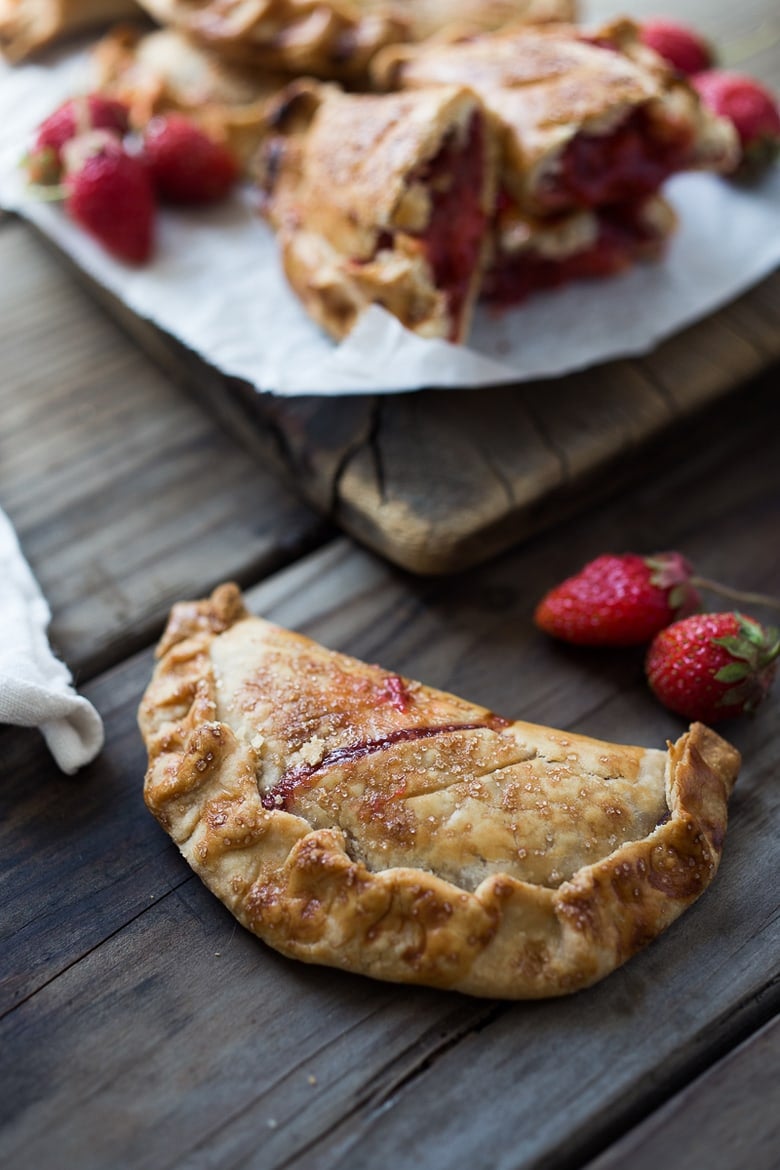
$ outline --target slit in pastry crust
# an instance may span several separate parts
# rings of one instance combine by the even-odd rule
[[[698,723],[665,751],[617,745],[496,716],[482,707],[333,652],[248,614],[236,586],[222,586],[208,601],[176,605],[159,649],[160,662],[142,703],[139,720],[150,753],[144,799],[197,873],[247,928],[286,955],[391,980],[451,988],[478,995],[528,999],[576,991],[603,977],[652,940],[704,891],[717,871],[726,830],[727,801],[739,767],[739,754],[716,734]]]

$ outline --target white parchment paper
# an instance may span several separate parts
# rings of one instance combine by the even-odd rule
[[[638,268],[613,280],[575,285],[561,291],[540,295],[523,307],[499,314],[480,308],[468,347],[418,339],[381,308],[371,308],[345,342],[335,346],[307,317],[283,278],[272,233],[253,211],[250,192],[238,193],[229,203],[206,211],[161,213],[156,258],[140,270],[115,262],[68,220],[61,207],[31,200],[25,191],[18,164],[38,124],[63,98],[90,88],[87,55],[81,51],[49,63],[12,69],[0,63],[0,204],[26,216],[76,260],[80,266],[137,312],[174,336],[223,372],[246,379],[260,390],[282,395],[399,392],[434,386],[469,387],[557,376],[610,359],[646,353],[665,337],[714,311],[771,272],[780,262],[780,168],[776,168],[757,187],[743,188],[708,175],[675,178],[667,192],[682,221],[665,261]]]

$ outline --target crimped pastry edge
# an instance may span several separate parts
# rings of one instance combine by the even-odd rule
[[[718,869],[727,822],[727,801],[740,764],[739,753],[710,729],[697,723],[668,748],[666,786],[670,817],[645,838],[626,844],[553,890],[495,874],[470,893],[421,869],[398,868],[373,873],[347,855],[343,834],[337,829],[314,830],[299,816],[262,807],[256,780],[255,750],[216,719],[216,690],[209,652],[212,640],[248,615],[237,586],[224,584],[207,601],[177,604],[159,647],[160,660],[138,714],[150,757],[144,792],[146,803],[195,871],[245,927],[287,956],[393,981],[434,986],[484,996],[518,999],[561,995],[587,987],[614,970],[663,931],[707,888]]]

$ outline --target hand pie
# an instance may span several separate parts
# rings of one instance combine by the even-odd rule
[[[387,96],[346,94],[334,87],[300,82],[280,103],[276,124],[280,135],[267,141],[261,154],[259,181],[264,192],[266,216],[276,230],[287,278],[311,316],[336,339],[344,337],[369,304],[383,305],[409,329],[424,337],[462,340],[466,334],[489,242],[487,227],[494,208],[496,175],[493,137],[477,98],[467,89],[452,86]]]
[[[365,74],[369,62],[380,47],[408,38],[409,20],[398,17],[390,6],[357,0],[138,0],[159,23],[179,28],[198,41],[211,46],[223,56],[255,66],[326,78],[357,78]]]
[[[505,306],[521,304],[534,292],[557,288],[576,280],[605,278],[623,272],[638,262],[654,261],[662,256],[677,224],[676,214],[664,199],[656,195],[639,201],[571,212],[538,220],[522,214],[513,201],[500,199],[494,226],[494,244],[491,263],[484,276],[481,292],[483,299]]]
[[[102,25],[139,16],[140,10],[134,0],[0,0],[0,49],[10,61],[19,61],[62,38]]]
[[[162,29],[147,34],[125,25],[115,29],[96,45],[93,56],[98,89],[128,103],[132,124],[142,129],[154,115],[170,112],[182,113],[195,120],[213,137],[226,142],[246,166],[267,132],[269,103],[290,81],[286,76],[225,61],[210,50],[193,42],[177,29]]]
[[[574,17],[575,0],[138,0],[160,24],[181,28],[194,38],[217,49],[220,54],[268,68],[327,79],[355,79],[365,75],[370,61],[380,47],[398,42],[419,39],[458,23],[469,30],[503,27],[510,20],[566,20]]]
[[[246,613],[237,588],[223,585],[209,601],[176,605],[159,649],[160,662],[140,708],[140,723],[149,751],[145,801],[200,877],[246,927],[285,955],[394,981],[425,984],[479,995],[524,998],[559,995],[591,985],[650,942],[704,891],[717,872],[726,827],[727,801],[739,767],[739,753],[699,723],[665,751],[620,746],[521,722],[509,722],[475,705],[336,653]]]
[[[478,93],[492,117],[501,141],[501,182],[504,195],[528,215],[543,216],[580,208],[637,200],[654,193],[671,174],[688,169],[726,169],[732,165],[737,147],[732,125],[705,110],[692,87],[670,70],[658,56],[638,43],[638,28],[628,20],[591,34],[570,26],[523,28],[451,43],[398,46],[381,52],[374,65],[375,80],[384,88],[416,89],[443,84],[468,84]]]

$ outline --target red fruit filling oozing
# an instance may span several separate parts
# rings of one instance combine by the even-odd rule
[[[454,132],[448,135],[439,153],[410,177],[410,183],[421,183],[429,190],[431,202],[431,216],[427,227],[417,238],[432,270],[435,286],[446,295],[448,308],[453,324],[450,340],[461,340],[462,318],[468,297],[474,270],[478,262],[489,220],[483,205],[483,194],[485,167],[485,126],[480,114],[473,114],[464,137]],[[393,247],[393,234],[384,231],[378,240],[377,251]]]
[[[458,143],[454,134],[450,135],[439,153],[425,168],[419,178],[429,187],[432,201],[432,213],[428,227],[421,238],[437,286],[446,293],[453,322],[453,339],[457,339],[461,319],[476,265],[480,255],[488,221],[483,205],[485,154],[484,120],[476,114],[471,117],[465,143]]]
[[[504,718],[490,712],[483,721],[459,724],[455,723],[431,727],[405,727],[397,729],[378,739],[357,742],[336,749],[326,754],[319,763],[311,765],[303,764],[290,769],[273,788],[261,795],[261,801],[265,809],[291,809],[298,794],[314,785],[319,774],[334,766],[349,764],[368,755],[385,751],[396,744],[474,730],[491,730],[500,732],[511,724]]]
[[[568,144],[561,155],[558,169],[545,177],[534,194],[547,212],[578,206],[587,208],[639,199],[656,192],[665,180],[689,163],[693,135],[687,127],[659,121],[644,108],[635,111],[610,134],[602,135],[579,133]]]
[[[554,289],[576,280],[605,278],[626,270],[638,259],[654,254],[664,241],[642,216],[642,202],[603,209],[599,212],[599,232],[594,244],[569,256],[557,259],[546,257],[529,247],[516,255],[503,255],[485,277],[481,295],[496,304],[508,306],[522,303],[535,292]]]

